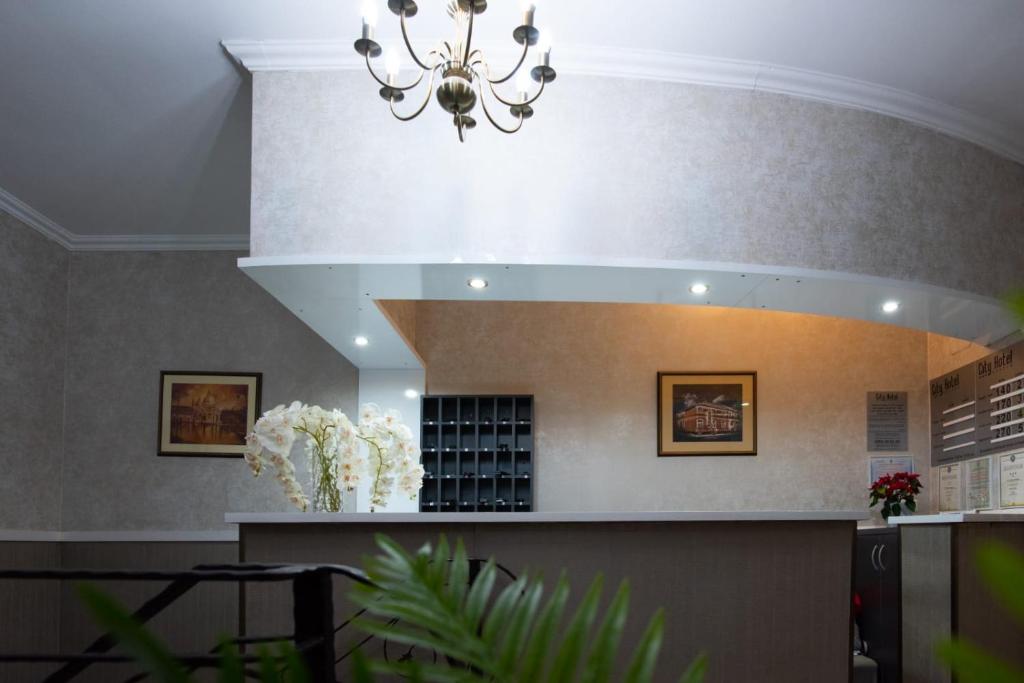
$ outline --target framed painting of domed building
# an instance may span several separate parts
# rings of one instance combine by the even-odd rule
[[[757,455],[757,435],[756,372],[691,373],[687,372],[659,372],[657,380],[658,430],[658,456],[690,456]]]
[[[160,400],[158,438],[158,456],[241,457],[244,452],[246,435],[251,431],[260,412],[262,373],[223,373],[163,371],[160,378]]]

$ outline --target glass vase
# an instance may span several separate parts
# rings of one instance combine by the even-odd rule
[[[337,460],[325,453],[323,449],[314,447],[311,452],[310,463],[311,493],[311,504],[314,512],[341,512],[343,504],[343,497],[339,485]]]

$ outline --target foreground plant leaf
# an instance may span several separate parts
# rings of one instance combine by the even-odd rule
[[[940,658],[955,671],[959,683],[1024,683],[1024,673],[988,654],[972,644],[959,640],[950,640],[940,644],[937,649]]]
[[[1012,612],[1024,628],[1024,590],[1021,585],[1021,580],[1024,575],[1024,557],[1008,545],[997,543],[990,543],[979,549],[977,555],[977,565],[983,579],[993,594],[1000,600],[1002,605]]]
[[[95,620],[102,628],[111,633],[122,646],[155,678],[163,683],[187,683],[189,678],[183,666],[175,659],[161,642],[152,635],[113,599],[91,584],[79,584],[76,590],[79,598],[86,605]]]
[[[1024,290],[1018,290],[1009,296],[1006,301],[1008,309],[1016,316],[1018,323],[1024,326]]]
[[[357,585],[351,598],[371,616],[354,623],[366,633],[437,653],[439,662],[450,661],[449,665],[357,661],[357,680],[368,681],[368,669],[375,673],[404,675],[415,680],[463,683],[533,683],[544,680],[556,683],[579,680],[589,683],[609,683],[619,661],[619,648],[628,610],[629,588],[625,581],[617,590],[602,618],[600,607],[604,584],[600,576],[594,580],[570,619],[563,625],[569,594],[568,583],[563,575],[546,599],[543,581],[525,574],[494,595],[497,573],[493,560],[484,564],[471,584],[467,555],[460,539],[451,553],[443,536],[435,548],[427,546],[412,555],[385,536],[376,537],[382,553],[366,561],[366,571],[374,586]],[[631,657],[623,679],[629,683],[650,683],[663,637],[664,614],[656,612]],[[685,683],[701,683],[708,662],[703,657],[694,662],[681,679]]]

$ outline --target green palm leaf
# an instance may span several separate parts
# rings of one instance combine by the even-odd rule
[[[1022,683],[1024,679],[1024,673],[1016,669],[970,644],[961,640],[951,640],[940,644],[938,650],[939,657],[943,660],[954,670],[960,683]]]
[[[563,575],[546,598],[543,580],[525,574],[495,594],[497,571],[493,561],[488,561],[472,581],[464,545],[458,540],[452,552],[443,536],[434,548],[426,546],[411,554],[386,537],[376,538],[382,552],[364,563],[373,586],[358,585],[351,598],[370,615],[354,623],[368,634],[435,652],[453,665],[375,662],[357,659],[357,680],[368,681],[368,672],[405,675],[415,680],[463,683],[532,683],[536,681],[608,683],[620,662],[628,660],[624,679],[630,683],[650,683],[663,637],[664,615],[657,612],[630,656],[620,655],[619,649],[628,614],[629,584],[622,582],[602,616],[600,607],[604,584],[600,575],[593,581],[569,620],[563,624],[570,593],[568,583]],[[683,674],[682,683],[701,683],[708,663],[702,656]]]
[[[1024,290],[1020,290],[1010,295],[1006,300],[1007,305],[1010,310],[1016,317],[1019,323],[1024,327]]]

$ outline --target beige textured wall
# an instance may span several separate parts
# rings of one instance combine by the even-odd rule
[[[651,305],[539,303],[420,302],[417,313],[417,342],[426,363],[429,393],[522,392],[536,394],[537,502],[539,510],[784,509],[850,509],[867,505],[866,392],[873,390],[904,390],[910,392],[910,446],[920,469],[928,464],[927,341],[924,333],[891,326],[816,316],[730,309]],[[759,452],[756,457],[656,457],[655,377],[658,370],[754,370],[758,372]]]
[[[946,336],[928,333],[927,337],[928,359],[928,375],[929,379],[940,376],[974,362],[992,352],[989,348],[972,342]]]
[[[415,353],[417,336],[417,302],[412,300],[379,300],[375,302],[381,311]]]

